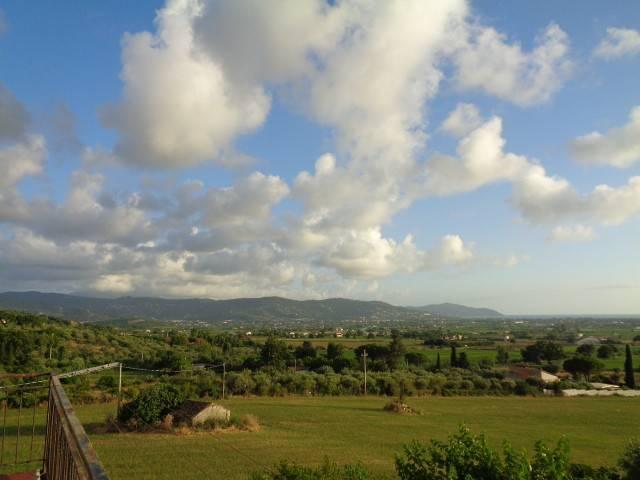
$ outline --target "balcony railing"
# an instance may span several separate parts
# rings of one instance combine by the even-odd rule
[[[39,380],[30,375],[15,375],[30,380],[24,384],[0,387],[0,477],[4,478],[1,473],[17,472],[29,470],[43,480],[109,480],[107,475],[91,445],[84,429],[77,417],[62,385],[60,379],[113,367],[120,364],[111,364],[76,372],[72,372]]]
[[[50,382],[43,462],[42,478],[48,480],[108,480],[108,477],[95,452],[83,427],[74,412],[71,404],[57,376],[53,375]]]

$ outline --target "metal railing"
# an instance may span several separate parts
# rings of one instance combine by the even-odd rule
[[[16,470],[20,468],[26,468],[30,463],[34,469],[43,462],[42,447],[42,430],[37,420],[41,418],[46,408],[41,405],[48,397],[48,380],[40,380],[12,386],[2,386],[0,393],[0,469]]]
[[[108,480],[108,477],[95,452],[84,429],[75,414],[58,376],[52,375],[50,380],[43,463],[42,478],[48,480]]]

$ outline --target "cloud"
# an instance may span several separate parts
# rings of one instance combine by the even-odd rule
[[[267,221],[270,216],[272,207],[289,194],[289,187],[277,176],[267,176],[259,172],[255,172],[236,183],[233,187],[213,189],[207,192],[205,199],[203,223],[208,226],[217,225],[239,224],[251,221]]]
[[[640,106],[634,106],[629,115],[629,120],[627,124],[618,128],[613,128],[603,134],[599,132],[593,132],[575,139],[571,144],[571,150],[574,157],[583,164],[606,164],[621,168],[629,167],[640,160]]]
[[[594,50],[593,54],[598,57],[608,60],[619,58],[625,56],[631,56],[640,53],[640,31],[631,29],[611,27],[607,29],[606,35]]]
[[[407,236],[402,242],[398,243],[391,239],[383,238],[379,229],[374,228],[364,231],[352,231],[338,239],[327,249],[326,255],[322,256],[319,261],[321,265],[333,268],[343,276],[351,278],[368,279],[378,278],[390,275],[397,272],[411,272],[431,270],[464,263],[470,261],[473,256],[472,250],[468,247],[458,235],[448,235],[443,237],[438,245],[427,251],[422,251],[417,248],[411,236]]]
[[[202,5],[197,0],[171,0],[158,14],[156,20],[157,30],[155,34],[145,32],[124,36],[122,56],[123,67],[121,77],[124,83],[123,97],[120,103],[106,107],[102,113],[103,124],[118,131],[120,137],[114,153],[125,161],[141,165],[169,168],[194,165],[207,160],[215,160],[231,143],[236,136],[254,130],[262,124],[270,107],[270,98],[260,86],[232,84],[226,77],[222,67],[202,52],[194,42],[192,23],[202,12]]]
[[[20,101],[5,86],[0,83],[0,142],[9,141],[18,141],[25,138],[30,121],[30,115]],[[2,20],[0,16],[0,26]]]
[[[133,206],[119,204],[108,196],[100,198],[105,177],[98,174],[93,175],[82,171],[73,172],[70,188],[65,202],[58,206],[46,200],[36,200],[29,207],[28,217],[21,223],[39,234],[52,239],[70,241],[79,239],[107,243],[119,243],[135,245],[153,238],[153,224],[145,215],[143,211]]]
[[[472,26],[468,28],[464,42],[454,53],[453,62],[456,67],[455,82],[458,88],[465,90],[482,90],[487,93],[523,106],[528,106],[548,101],[569,77],[572,70],[572,64],[568,57],[569,49],[569,37],[558,25],[551,23],[536,40],[536,46],[529,52],[523,51],[520,45],[507,43],[505,35],[490,27]]]
[[[315,68],[313,58],[335,48],[348,21],[349,2],[342,2],[332,5],[328,2],[313,0],[280,0],[275,6],[259,0],[238,0],[231,2],[208,1],[203,3],[203,13],[194,20],[194,29],[196,40],[203,50],[220,63],[233,82],[247,83],[284,83],[312,72]]]
[[[549,177],[541,166],[535,166],[514,184],[514,190],[510,201],[520,212],[523,217],[530,222],[538,224],[580,219],[596,221],[604,225],[618,225],[640,214],[640,177],[631,177],[625,186],[613,187],[603,184],[595,186],[592,191],[586,194],[580,194],[573,188],[567,180],[557,177]]]
[[[506,142],[502,136],[502,119],[498,117],[493,117],[472,131],[460,141],[457,148],[458,158],[439,154],[432,157],[426,164],[426,193],[430,195],[447,195],[474,190],[488,184],[499,181],[514,180],[523,174],[530,166],[528,160],[522,156],[504,152],[504,147]]]
[[[29,168],[4,188],[22,205],[22,217],[10,219],[13,236],[4,240],[4,259],[33,257],[34,266],[23,271],[23,284],[37,285],[60,269],[59,286],[119,294],[225,297],[249,295],[320,295],[367,291],[373,280],[400,273],[451,268],[483,259],[473,244],[455,233],[444,235],[431,246],[420,247],[411,234],[395,239],[382,234],[396,215],[423,197],[467,192],[498,181],[514,184],[513,204],[531,223],[549,221],[535,202],[561,210],[557,217],[568,217],[567,200],[576,201],[576,213],[596,212],[596,201],[583,198],[565,180],[549,176],[532,160],[506,151],[501,118],[483,119],[475,106],[461,103],[440,128],[460,139],[455,156],[433,155],[424,163],[428,139],[428,107],[453,68],[454,81],[461,90],[479,90],[526,107],[548,100],[569,76],[568,36],[551,24],[528,52],[492,28],[480,25],[464,0],[431,3],[421,0],[375,2],[365,1],[283,0],[275,4],[252,0],[225,2],[202,0],[170,0],[157,14],[154,31],[125,35],[122,42],[122,97],[101,111],[101,121],[117,134],[114,150],[91,145],[81,148],[82,168],[71,175],[68,195],[61,201],[43,198],[27,201],[19,196],[16,182],[41,170]],[[329,130],[336,145],[316,160],[314,168],[298,173],[290,184],[279,176],[256,172],[239,176],[228,185],[209,185],[206,177],[159,185],[143,181],[135,191],[127,191],[128,182],[114,190],[100,169],[113,165],[142,167],[150,170],[189,167],[210,161],[231,168],[250,164],[252,159],[238,150],[237,138],[263,126],[274,98]],[[76,138],[75,119],[68,109],[60,108],[53,122],[58,138]],[[593,215],[609,216],[635,187],[597,191],[601,201],[612,205]],[[76,260],[77,280],[52,258],[65,260],[73,247],[81,253]],[[489,263],[510,266],[516,257]]]
[[[44,162],[46,155],[46,147],[44,137],[36,135],[30,135],[24,142],[11,145],[0,149],[0,195],[0,222],[7,221],[16,221],[25,218],[28,214],[28,205],[18,191],[17,186],[25,177],[42,174]]]
[[[555,227],[547,238],[548,241],[556,243],[563,242],[585,242],[594,240],[596,237],[595,233],[591,227],[579,224],[578,225],[568,226],[560,225]]]
[[[548,174],[543,166],[523,156],[504,151],[506,142],[502,135],[502,120],[498,117],[493,117],[461,139],[457,147],[457,157],[435,154],[424,164],[424,195],[449,195],[471,191],[495,182],[509,182],[512,186],[512,193],[509,202],[525,220],[533,224],[545,224],[580,219],[598,222],[605,225],[620,224],[640,214],[640,177],[631,177],[626,185],[615,187],[607,185],[597,185],[588,194],[581,194],[564,178]]]
[[[463,137],[478,127],[484,122],[477,108],[475,105],[466,103],[459,103],[453,111],[448,116],[441,125],[440,129],[445,132],[455,137]]]

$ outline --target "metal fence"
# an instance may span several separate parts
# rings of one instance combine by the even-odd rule
[[[80,422],[76,416],[58,377],[54,375],[50,381],[43,464],[42,478],[48,480],[108,480],[108,477]]]
[[[19,385],[2,387],[0,394],[0,470],[13,470],[24,469],[32,464],[34,470],[43,462],[42,438],[42,427],[38,421],[46,411],[46,403],[43,408],[43,403],[47,400],[49,387],[48,380],[40,380]]]
[[[111,364],[81,371],[63,374],[59,376],[51,375],[44,379],[24,378],[30,381],[20,384],[0,387],[0,472],[7,473],[25,471],[37,472],[42,480],[108,480],[108,476],[97,457],[83,427],[74,412],[70,401],[59,379],[119,366],[119,364]]]

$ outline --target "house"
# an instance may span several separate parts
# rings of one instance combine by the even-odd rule
[[[230,410],[214,403],[186,400],[180,407],[169,414],[164,421],[175,426],[182,424],[190,426],[194,426],[203,424],[208,421],[220,421],[227,422],[230,418]]]
[[[512,366],[505,373],[505,378],[516,380],[525,380],[529,378],[534,378],[542,381],[547,384],[551,383],[555,383],[561,380],[557,376],[549,373],[539,368],[518,366]]]
[[[600,345],[601,341],[598,338],[591,336],[590,337],[586,337],[582,338],[576,342],[577,347],[578,346],[587,345]]]

